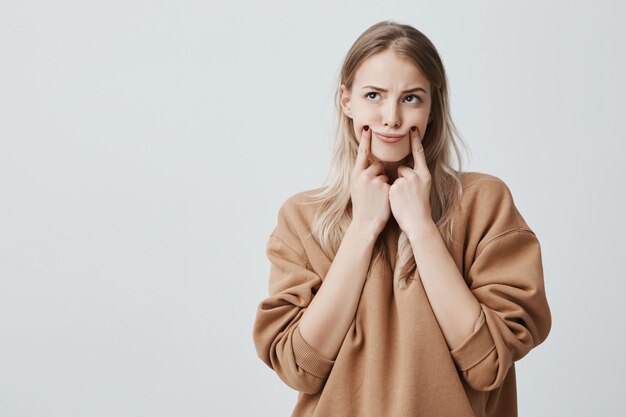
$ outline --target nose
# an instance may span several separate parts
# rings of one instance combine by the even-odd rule
[[[399,126],[401,122],[397,103],[390,102],[390,103],[385,113],[385,125],[391,127],[395,128]]]

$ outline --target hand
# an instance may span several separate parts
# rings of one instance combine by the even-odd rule
[[[389,179],[385,172],[382,161],[377,161],[368,166],[368,159],[371,147],[371,129],[362,129],[357,158],[352,172],[351,179],[352,221],[367,229],[373,231],[377,237],[385,226],[391,214],[389,199]]]
[[[412,127],[409,132],[414,163],[414,169],[403,165],[398,167],[398,177],[389,188],[389,201],[393,215],[401,229],[409,236],[414,236],[420,228],[432,221],[429,199],[431,187],[431,175],[427,165],[421,140],[417,127]]]

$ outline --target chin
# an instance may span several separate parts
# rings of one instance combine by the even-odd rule
[[[387,163],[395,163],[403,161],[407,159],[409,154],[399,155],[385,154],[381,155],[373,153],[372,154],[375,160]]]
[[[390,146],[381,146],[377,143],[373,143],[371,147],[372,154],[379,160],[383,162],[388,162],[390,163],[399,162],[406,158],[410,153],[410,147],[406,146],[403,144],[398,144]]]

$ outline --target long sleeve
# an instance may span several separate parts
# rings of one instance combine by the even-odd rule
[[[278,226],[270,236],[267,245],[267,256],[271,263],[269,277],[269,297],[260,302],[257,309],[253,332],[253,338],[258,357],[264,361],[285,383],[294,389],[307,394],[315,394],[321,390],[334,364],[334,360],[323,357],[304,340],[299,330],[299,321],[322,282],[321,278],[310,268],[302,248],[294,249],[299,241],[293,227],[289,222],[284,205],[279,211]]]
[[[528,352],[546,339],[551,327],[551,316],[544,290],[540,245],[534,233],[527,229],[514,229],[500,235],[485,245],[470,268],[469,277],[472,284],[470,290],[479,302],[485,319],[465,341],[451,352],[452,357],[468,384],[478,391],[491,391],[501,385],[512,363],[524,357]]]
[[[464,207],[467,217],[467,254],[464,276],[470,290],[481,306],[481,313],[472,333],[463,343],[450,352],[454,362],[466,382],[476,391],[492,391],[502,384],[512,363],[524,357],[528,352],[546,339],[551,327],[551,315],[545,292],[540,242],[517,209],[510,190],[504,182],[492,175],[477,183],[469,192]]]
[[[474,332],[478,330],[481,327],[485,320],[485,315],[483,310],[481,309],[479,316],[474,326],[473,330]]]

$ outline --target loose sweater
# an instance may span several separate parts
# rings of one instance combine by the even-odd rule
[[[273,370],[284,383],[298,392],[292,417],[411,417],[415,416],[486,417],[517,417],[517,401],[515,363],[546,339],[551,327],[551,316],[544,287],[541,251],[538,239],[517,209],[509,187],[496,176],[478,172],[463,172],[462,177],[463,195],[454,207],[453,243],[446,245],[466,284],[480,305],[481,311],[473,331],[458,347],[450,350],[436,319],[419,275],[419,263],[405,290],[394,286],[392,280],[400,228],[386,228],[381,238],[387,241],[391,262],[370,261],[371,275],[365,280],[355,315],[335,359],[324,357],[305,340],[299,330],[299,321],[323,282],[333,260],[328,258],[310,233],[317,204],[298,204],[313,201],[306,194],[317,189],[300,192],[287,198],[278,209],[277,223],[268,240],[266,250],[270,265],[267,297],[259,303],[253,328],[253,339],[258,357]]]

